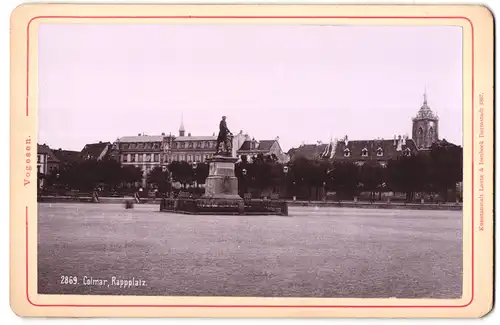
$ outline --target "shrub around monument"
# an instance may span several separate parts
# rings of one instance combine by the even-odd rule
[[[245,213],[258,214],[260,213],[265,214],[269,214],[288,215],[288,206],[286,201],[280,200],[264,200],[255,199],[251,200],[245,200],[245,207],[244,209]]]
[[[245,200],[244,202],[243,211],[238,201],[232,200],[201,198],[197,199],[187,198],[163,198],[160,204],[160,211],[167,212],[194,214],[251,214],[256,215],[260,214],[265,215],[288,215],[288,209],[287,202],[275,200]]]

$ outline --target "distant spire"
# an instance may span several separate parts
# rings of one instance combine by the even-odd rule
[[[179,130],[179,136],[181,137],[185,136],[185,130],[183,120],[183,113],[181,113],[181,124]]]
[[[424,98],[424,104],[427,104],[427,98],[426,85],[424,88],[424,96],[423,94]]]
[[[185,131],[183,120],[183,111],[181,114],[181,122],[179,131]]]

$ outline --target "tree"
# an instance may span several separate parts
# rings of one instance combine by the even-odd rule
[[[334,163],[332,173],[331,171],[334,188],[337,190],[339,197],[343,197],[350,198],[357,194],[357,186],[359,182],[359,171],[358,166],[351,162],[340,161]]]
[[[197,183],[198,184],[205,184],[206,178],[208,177],[209,173],[209,165],[206,163],[198,163],[195,170],[195,180]]]
[[[121,181],[127,184],[134,184],[141,181],[143,177],[143,173],[141,169],[132,165],[123,165],[121,169]]]
[[[116,189],[118,185],[122,183],[122,167],[119,162],[113,159],[104,159],[93,163],[92,167],[95,167],[95,170],[89,170],[96,173],[96,181],[103,186],[109,190]]]
[[[448,142],[445,140],[437,142],[432,145],[429,158],[432,171],[430,177],[432,180],[432,186],[435,191],[441,193],[441,195],[446,201],[448,198],[448,190],[454,189],[457,183],[463,181],[463,148]]]
[[[147,175],[147,179],[148,183],[153,184],[159,187],[167,183],[168,181],[168,171],[163,171],[163,167],[154,167]]]
[[[428,184],[430,184],[430,177],[431,166],[428,157],[424,152],[413,156],[402,156],[388,162],[388,172],[389,188],[394,191],[405,192],[407,201],[413,201],[415,192],[424,192],[428,188]]]
[[[363,189],[370,192],[373,199],[375,195],[375,192],[379,191],[379,198],[381,197],[382,185],[387,182],[386,172],[386,168],[382,166],[376,161],[369,161],[361,166],[360,171],[360,181],[363,185]]]
[[[193,169],[191,165],[185,161],[175,161],[171,163],[170,163],[168,167],[172,175],[173,181],[179,182],[180,183],[185,186],[193,181],[194,177],[194,174]]]

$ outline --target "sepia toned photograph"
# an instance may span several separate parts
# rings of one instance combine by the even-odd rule
[[[42,24],[38,27],[37,262],[37,289],[39,294],[162,296],[371,298],[420,298],[461,299],[463,290],[462,191],[463,177],[462,104],[462,28],[451,26],[384,26],[233,24],[80,24]]]

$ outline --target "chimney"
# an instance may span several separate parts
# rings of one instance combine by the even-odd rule
[[[243,134],[243,132],[244,131],[240,130],[239,134]]]
[[[403,141],[401,135],[398,136],[398,141],[396,150],[398,151],[402,151],[402,149]]]
[[[99,141],[99,144],[102,144],[102,141]]]
[[[163,136],[165,136],[165,133],[163,132],[160,134]]]
[[[138,133],[138,136],[141,136],[141,133]]]
[[[191,137],[191,133],[188,133],[188,137]]]

